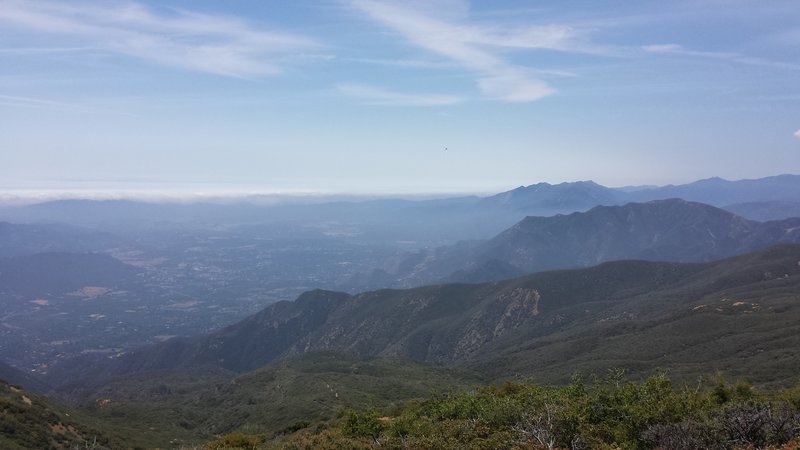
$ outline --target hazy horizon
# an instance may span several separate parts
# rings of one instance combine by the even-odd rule
[[[411,190],[389,189],[349,190],[289,188],[279,189],[249,185],[217,185],[198,183],[78,183],[40,188],[10,188],[0,185],[0,205],[18,205],[60,200],[128,200],[150,202],[193,202],[212,201],[217,202],[248,201],[265,204],[346,200],[390,199],[428,199],[464,196],[488,196],[512,190],[518,187],[545,183],[553,185],[586,181],[590,181],[614,189],[634,189],[686,184],[713,178],[720,178],[730,181],[751,180],[755,178],[728,179],[713,176],[690,180],[686,183],[648,184],[611,186],[592,180],[535,181],[518,185],[500,185],[482,190],[452,187],[448,189]],[[795,175],[785,173],[769,176]]]

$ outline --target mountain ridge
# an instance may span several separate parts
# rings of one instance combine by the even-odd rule
[[[282,302],[268,307],[253,316],[210,335],[175,339],[122,356],[96,372],[106,376],[166,369],[215,366],[238,372],[252,370],[290,355],[316,351],[342,351],[371,356],[389,356],[442,364],[462,364],[499,357],[511,348],[518,348],[576,330],[593,335],[611,326],[620,326],[647,327],[651,317],[680,318],[711,296],[719,301],[730,291],[740,291],[748,296],[763,296],[759,301],[742,300],[746,317],[769,320],[778,308],[784,313],[780,323],[793,323],[800,315],[796,303],[800,277],[800,245],[784,245],[715,262],[690,264],[641,261],[608,262],[591,268],[543,272],[507,281],[478,284],[445,284],[402,290],[387,289],[355,295],[319,290],[305,293],[295,302]],[[738,307],[727,306],[723,310],[740,316]],[[749,340],[734,328],[729,329],[735,335]],[[718,314],[710,309],[696,314]],[[681,340],[682,336],[671,336],[668,340]]]
[[[59,200],[30,205],[0,207],[0,219],[19,222],[61,222],[84,226],[101,226],[123,232],[180,224],[185,227],[262,223],[281,224],[302,224],[311,220],[340,222],[355,225],[359,232],[371,238],[430,241],[474,239],[497,233],[528,215],[551,215],[585,211],[597,205],[616,205],[678,197],[719,207],[744,202],[793,201],[800,196],[800,175],[786,175],[731,181],[716,177],[681,185],[626,187],[618,188],[606,187],[589,180],[554,184],[541,182],[485,196],[454,196],[432,199],[377,198],[319,201],[315,198],[306,198],[294,204],[259,203],[257,199],[246,197],[236,201],[216,202],[210,200],[194,202],[152,202],[129,200]]]
[[[800,219],[763,222],[752,221],[712,206],[680,199],[665,199],[640,203],[632,202],[624,205],[596,206],[588,211],[547,217],[529,216],[487,241],[428,250],[408,258],[395,275],[400,286],[411,286],[453,279],[470,282],[493,281],[507,273],[512,274],[587,266],[617,259],[639,259],[684,262],[700,262],[723,258],[779,243],[800,242]],[[494,267],[480,271],[481,266],[496,260]]]

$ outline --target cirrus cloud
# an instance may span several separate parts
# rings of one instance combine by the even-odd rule
[[[336,89],[341,93],[360,99],[366,104],[372,105],[395,106],[444,106],[457,104],[463,102],[462,98],[456,96],[433,94],[413,94],[394,91],[374,86],[359,84],[340,84]]]
[[[800,70],[800,64],[782,61],[775,61],[759,57],[752,57],[733,52],[716,52],[691,50],[677,44],[669,43],[671,44],[658,44],[641,46],[641,49],[649,53],[666,54],[670,54],[729,61],[734,63],[772,68],[794,70]]]
[[[535,70],[511,62],[501,54],[500,49],[543,49],[567,51],[579,51],[580,33],[568,26],[562,25],[530,26],[519,29],[512,29],[472,24],[467,21],[468,3],[456,0],[450,0],[444,3],[425,2],[425,8],[417,8],[407,2],[370,0],[349,0],[350,6],[375,22],[391,29],[411,44],[441,56],[476,74],[476,85],[486,95],[494,99],[509,102],[528,102],[538,100],[556,92],[555,88],[535,76]]]
[[[2,0],[0,4],[0,23],[23,31],[57,36],[88,48],[127,56],[166,66],[227,76],[246,77],[276,74],[282,71],[285,61],[279,61],[281,56],[320,46],[317,42],[305,36],[281,31],[262,30],[239,18],[198,13],[184,10],[156,11],[138,3],[117,1],[99,3],[73,2]],[[35,48],[18,50],[20,52],[37,52]]]

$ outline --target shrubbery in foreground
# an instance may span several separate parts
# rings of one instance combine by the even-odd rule
[[[524,383],[507,383],[500,386],[488,386],[470,392],[439,395],[426,400],[410,402],[392,417],[383,417],[376,411],[344,411],[337,420],[297,431],[266,443],[261,448],[310,449],[551,449],[555,448],[576,449],[716,449],[761,448],[799,442],[800,434],[800,387],[778,392],[761,392],[746,383],[731,385],[718,381],[709,386],[675,388],[667,376],[658,375],[639,382],[625,381],[620,372],[605,379],[588,382],[578,378],[565,387],[547,387]],[[783,448],[800,448],[800,444],[790,444]]]

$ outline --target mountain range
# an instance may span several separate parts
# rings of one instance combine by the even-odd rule
[[[15,387],[0,384],[0,395],[16,415],[48,426],[30,429],[47,440],[74,416],[72,444],[95,436],[94,424],[102,425],[104,442],[140,446],[189,445],[235,429],[274,437],[335,416],[343,407],[371,408],[423,396],[429,391],[522,377],[541,383],[565,383],[576,373],[601,374],[624,367],[633,378],[665,370],[682,383],[717,374],[729,379],[743,377],[764,387],[782,387],[800,381],[800,218],[790,218],[798,176],[734,182],[714,178],[683,186],[608,188],[589,182],[531,185],[493,196],[419,201],[396,200],[272,206],[235,204],[217,211],[213,205],[165,205],[88,202],[55,204],[72,225],[0,223],[0,292],[6,305],[20,304],[16,315],[7,307],[2,332],[9,343],[40,339],[25,329],[38,322],[81,329],[81,334],[128,333],[158,344],[115,346],[94,340],[84,344],[55,328],[40,347],[49,353],[42,380],[0,362],[0,378],[83,405],[79,411],[40,415],[60,408]],[[321,247],[315,237],[318,232],[359,245],[423,233],[430,224],[444,236],[453,224],[479,224],[469,233],[456,230],[445,240],[500,228],[489,240],[468,240],[415,252],[360,277],[347,293],[328,289],[309,290],[292,301],[280,301],[223,328],[208,327],[189,337],[151,329],[142,296],[161,295],[152,304],[196,308],[205,293],[240,282],[222,276],[224,267],[240,272],[256,263],[267,272],[284,263],[291,247],[329,252],[332,261],[355,261],[365,253],[349,253],[340,246]],[[106,206],[131,220],[131,227],[115,235],[74,225],[109,225]],[[255,252],[276,230],[293,238],[269,252]],[[153,308],[171,330],[191,315]],[[275,222],[262,229],[261,219],[275,212]],[[52,211],[53,204],[42,204],[24,211]],[[130,266],[101,251],[115,254],[142,267]],[[216,304],[209,304],[207,314],[223,314]],[[63,358],[68,346],[84,346]],[[194,226],[211,228],[195,233],[188,231]],[[405,245],[375,255],[391,255]],[[657,198],[675,194],[692,199]],[[370,215],[394,211],[373,221]],[[379,289],[354,290],[371,284]]]
[[[58,378],[106,377],[153,371],[215,367],[236,372],[250,371],[286,357],[319,350],[404,358],[431,363],[479,367],[481,372],[499,378],[524,370],[549,381],[565,380],[576,370],[602,370],[619,366],[646,371],[658,367],[672,369],[683,376],[692,377],[718,370],[736,376],[745,375],[765,384],[797,381],[800,316],[800,245],[784,245],[715,262],[703,263],[679,263],[636,261],[607,262],[591,268],[538,273],[506,281],[478,284],[446,284],[403,290],[381,290],[354,295],[319,290],[306,293],[293,302],[279,302],[238,323],[206,336],[174,339],[109,360],[101,367],[61,367]]]
[[[746,217],[763,220],[763,203],[788,202],[797,205],[800,194],[800,175],[779,175],[760,179],[731,181],[718,178],[711,178],[681,185],[609,188],[590,181],[565,182],[557,184],[539,183],[488,196],[467,196],[432,199],[387,199],[314,197],[295,199],[294,203],[272,199],[264,201],[257,197],[212,202],[151,202],[127,200],[59,200],[29,205],[0,207],[0,220],[22,223],[56,222],[126,234],[132,231],[166,228],[214,228],[257,224],[270,227],[271,231],[282,235],[307,236],[330,231],[319,224],[335,224],[349,233],[368,240],[410,240],[430,243],[435,242],[480,239],[499,233],[526,216],[546,216],[584,211],[599,205],[621,205],[627,203],[676,198],[705,203],[718,207],[735,206]],[[770,220],[791,217],[792,210],[771,208]],[[69,249],[52,248],[41,251],[74,251]],[[748,202],[746,207],[736,206]]]
[[[619,205],[632,202],[644,202],[674,198],[703,203],[724,208],[741,204],[747,204],[754,210],[762,204],[778,203],[794,205],[795,209],[800,195],[800,175],[779,175],[757,179],[731,181],[716,177],[700,180],[687,184],[677,185],[612,188],[589,181],[566,182],[557,184],[539,183],[518,188],[481,199],[479,203],[482,207],[508,208],[523,212],[527,215],[545,216],[586,210],[599,205]],[[794,216],[785,211],[782,215],[776,210],[770,219],[780,219]],[[763,219],[759,217],[751,217],[756,220]]]
[[[783,201],[797,201],[800,197],[800,176],[786,174],[756,179],[748,179],[732,181],[716,177],[705,179],[682,185],[670,185],[654,188],[647,188],[630,192],[627,201],[646,201],[667,198],[678,198],[705,203],[717,206],[723,206],[746,202]]]
[[[766,222],[752,221],[713,206],[677,199],[669,199],[615,206],[597,206],[588,211],[548,217],[528,217],[488,241],[468,243],[422,251],[409,257],[399,265],[395,274],[398,286],[412,286],[438,282],[473,282],[490,281],[542,270],[582,267],[619,259],[637,259],[657,261],[698,262],[709,261],[743,253],[774,244],[800,242],[800,218]]]

